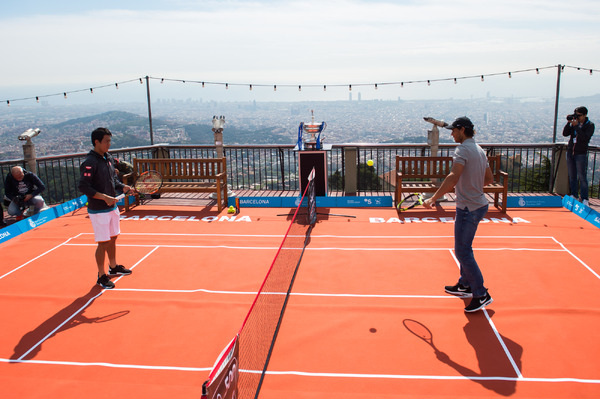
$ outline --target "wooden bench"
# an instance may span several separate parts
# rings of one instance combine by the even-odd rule
[[[403,192],[413,193],[416,192],[421,193],[425,192],[432,193],[436,192],[441,182],[451,171],[453,158],[451,156],[441,157],[410,157],[396,156],[396,179],[395,202],[396,207],[402,196]],[[483,187],[484,193],[494,193],[494,206],[506,214],[508,179],[508,174],[500,169],[500,155],[488,156],[488,161],[494,177],[494,182]],[[502,200],[500,204],[499,197],[502,193]],[[431,181],[439,178],[438,182]]]
[[[129,185],[133,184],[134,177],[148,170],[154,170],[160,173],[163,178],[163,184],[158,193],[171,192],[177,192],[188,193],[192,192],[209,193],[216,193],[217,197],[218,211],[221,212],[223,208],[227,206],[227,179],[226,158],[190,159],[181,159],[159,158],[147,159],[133,158],[133,173],[124,176],[124,183]],[[125,196],[125,210],[129,211],[129,196]],[[136,204],[139,205],[139,197],[136,195]]]

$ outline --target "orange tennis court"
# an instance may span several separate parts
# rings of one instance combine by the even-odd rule
[[[563,208],[509,210],[507,215],[491,210],[479,228],[473,247],[494,302],[481,312],[464,314],[465,300],[445,294],[442,286],[456,283],[458,268],[453,252],[453,207],[432,210],[414,209],[400,215],[392,208],[322,209],[303,253],[260,392],[259,398],[434,398],[438,397],[593,398],[600,396],[600,344],[593,338],[600,325],[600,269],[597,246],[600,241],[600,230]],[[68,214],[0,245],[0,320],[0,370],[3,398],[100,398],[111,396],[138,398],[200,398],[203,384],[222,350],[239,331],[290,224],[289,209],[247,208],[234,216],[205,207],[170,207],[147,204],[122,214],[117,261],[134,270],[132,275],[113,279],[117,288],[105,291],[96,285],[93,231],[85,210]],[[432,333],[428,343],[409,330],[411,323]],[[261,372],[241,369],[241,373]]]

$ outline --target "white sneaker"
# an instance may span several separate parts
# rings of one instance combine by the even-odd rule
[[[589,206],[589,200],[585,199],[582,201],[583,205],[590,207]]]

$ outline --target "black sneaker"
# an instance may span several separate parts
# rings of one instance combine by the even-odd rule
[[[465,308],[465,312],[474,312],[479,310],[492,303],[494,301],[493,300],[490,295],[486,291],[486,295],[482,297],[473,297],[470,304]]]
[[[117,265],[113,268],[110,268],[109,266],[109,274],[114,275],[128,275],[132,274],[132,271],[128,269],[127,269],[122,265]]]
[[[472,292],[470,287],[466,287],[460,283],[455,284],[457,285],[451,286],[445,286],[445,292],[454,295],[465,297],[472,297]]]
[[[102,274],[104,275],[98,277],[97,284],[106,289],[111,289],[115,287],[115,284],[111,281],[110,280],[109,276],[105,274]]]

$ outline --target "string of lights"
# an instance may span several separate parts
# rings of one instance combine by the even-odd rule
[[[515,74],[534,72],[538,74],[543,70],[560,68],[561,73],[567,68],[579,71],[583,71],[587,72],[591,75],[595,72],[600,72],[600,70],[592,68],[587,68],[560,64],[556,65],[503,72],[472,75],[465,76],[431,79],[368,83],[324,84],[274,84],[236,83],[208,81],[180,79],[160,78],[148,76],[115,83],[70,91],[65,91],[58,93],[42,95],[30,97],[2,100],[9,106],[16,101],[29,101],[34,100],[38,102],[43,98],[62,96],[67,99],[68,95],[88,91],[93,94],[95,90],[111,87],[118,89],[120,85],[136,82],[143,84],[145,79],[160,80],[160,83],[169,82],[189,83],[200,84],[203,88],[208,85],[217,86],[224,86],[225,90],[232,86],[243,86],[247,87],[251,90],[256,87],[272,87],[275,92],[279,88],[284,88],[297,87],[300,92],[304,88],[318,88],[322,87],[325,92],[328,87],[347,87],[349,91],[357,87],[373,87],[376,91],[379,87],[386,86],[397,86],[404,87],[405,85],[420,84],[427,84],[429,87],[432,83],[452,81],[456,84],[461,80],[474,79],[480,79],[483,83],[486,78],[504,75],[511,79]]]

